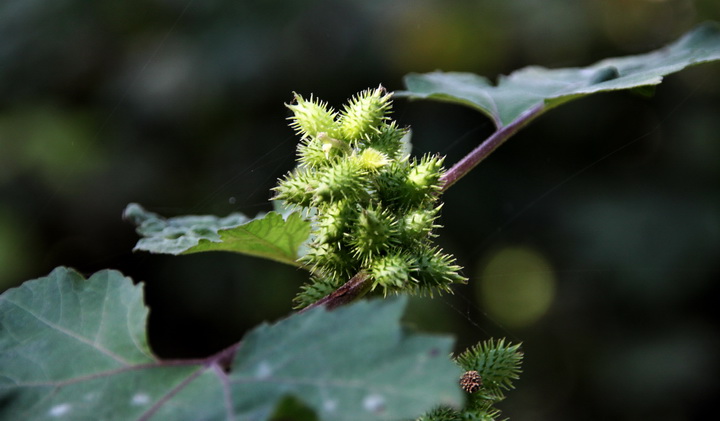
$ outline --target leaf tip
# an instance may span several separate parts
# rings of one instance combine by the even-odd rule
[[[131,223],[136,226],[142,225],[142,223],[151,218],[159,216],[144,209],[140,204],[132,202],[128,204],[123,211],[122,215],[122,219]]]

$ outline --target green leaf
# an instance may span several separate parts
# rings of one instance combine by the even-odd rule
[[[246,398],[248,412],[261,414],[266,410],[261,401],[273,395],[280,399],[283,393],[293,394],[313,406],[322,419],[332,420],[355,419],[411,419],[439,404],[458,405],[463,401],[457,385],[460,370],[446,358],[452,347],[450,338],[409,333],[400,327],[399,321],[406,303],[405,299],[384,300],[363,301],[328,312],[321,308],[310,310],[271,326],[261,326],[247,336],[243,346],[238,352],[230,378],[235,387],[234,392]]]
[[[459,369],[447,358],[453,344],[450,338],[411,333],[401,328],[399,320],[406,302],[402,299],[362,302],[329,312],[319,308],[297,314],[272,325],[263,325],[251,331],[240,345],[202,360],[162,361],[153,356],[147,344],[145,327],[148,309],[143,305],[142,287],[115,271],[102,271],[87,279],[70,269],[58,268],[46,277],[27,282],[20,287],[8,290],[0,296],[0,419],[17,420],[63,419],[82,420],[266,420],[272,417],[278,404],[283,403],[282,416],[289,416],[293,407],[313,410],[320,420],[359,420],[412,419],[436,405],[461,405],[462,395],[457,385]],[[299,404],[287,406],[289,396],[295,397]]]
[[[138,242],[134,249],[152,252],[177,255],[208,251],[228,251],[251,255],[297,266],[302,266],[296,261],[300,256],[302,244],[309,239],[310,223],[304,220],[298,212],[288,214],[285,218],[275,211],[259,215],[254,220],[238,213],[224,217],[208,216],[184,216],[172,218],[165,218],[144,209],[139,205],[134,203],[127,206],[123,215],[137,226],[137,232],[143,237]]]
[[[720,24],[710,22],[696,28],[671,45],[647,54],[606,59],[584,68],[548,69],[536,66],[527,67],[501,77],[496,86],[484,77],[468,73],[439,72],[407,75],[404,80],[407,90],[395,94],[415,99],[430,99],[451,102],[475,108],[492,119],[499,129],[521,118],[524,114],[540,108],[547,110],[568,101],[599,92],[630,89],[648,92],[648,88],[661,83],[663,76],[679,71],[689,66],[720,59]],[[542,112],[534,112],[533,118],[538,116]]]
[[[313,411],[302,402],[292,396],[287,396],[278,403],[269,421],[317,421],[317,416]]]

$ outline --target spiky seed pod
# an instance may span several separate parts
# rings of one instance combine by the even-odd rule
[[[454,360],[465,372],[460,379],[460,385],[469,395],[464,407],[459,410],[443,407],[432,410],[416,421],[463,421],[473,420],[492,421],[497,419],[501,414],[493,405],[504,399],[503,391],[512,388],[512,381],[518,378],[523,355],[519,350],[519,345],[505,344],[504,340],[495,341],[491,339],[467,349]],[[487,373],[494,373],[494,378],[486,377]]]
[[[295,304],[293,308],[298,309],[303,308],[325,297],[337,289],[341,284],[341,282],[323,278],[319,278],[315,277],[311,282],[301,286],[301,290],[293,300]]]
[[[444,158],[431,155],[425,155],[418,161],[414,159],[410,164],[407,179],[407,189],[405,193],[409,201],[418,203],[435,201],[435,194],[441,189],[440,179],[444,173],[442,165]]]
[[[367,172],[356,159],[352,159],[348,158],[337,161],[334,165],[324,168],[316,174],[318,181],[314,199],[316,203],[329,203],[341,200],[346,200],[364,202],[367,198],[368,194],[366,190]]]
[[[443,253],[441,249],[434,247],[433,248],[425,246],[416,251],[414,260],[416,269],[414,278],[417,280],[417,289],[419,293],[425,293],[432,296],[434,291],[445,292],[451,292],[450,285],[454,283],[465,283],[468,279],[457,273],[463,268],[455,263],[455,258],[451,255]]]
[[[372,260],[369,265],[369,274],[373,281],[373,289],[378,286],[382,287],[385,294],[401,290],[411,277],[412,265],[407,254],[398,252],[387,255],[378,257]]]
[[[437,199],[437,192],[441,189],[440,179],[444,173],[442,166],[443,158],[427,155],[421,159],[394,161],[380,172],[375,180],[377,191],[382,203],[392,208],[402,209],[430,207]]]
[[[372,206],[360,211],[353,231],[347,234],[347,242],[352,248],[353,255],[359,259],[364,263],[377,256],[393,245],[397,237],[397,222],[390,213],[377,206]]]
[[[294,114],[288,119],[292,121],[290,125],[303,139],[316,136],[320,133],[327,133],[329,136],[336,137],[340,134],[339,124],[336,120],[337,112],[328,107],[327,103],[316,99],[311,95],[309,100],[304,99],[301,95],[294,93],[294,104],[285,104]]]
[[[392,96],[381,87],[361,92],[350,100],[339,115],[326,104],[312,97],[307,100],[296,94],[294,104],[288,106],[292,112],[291,125],[302,138],[298,150],[299,167],[286,176],[275,189],[276,197],[292,205],[313,210],[305,214],[314,220],[308,252],[300,261],[309,268],[319,286],[302,288],[300,303],[306,305],[335,288],[361,270],[371,274],[386,293],[404,290],[431,294],[435,291],[448,291],[450,283],[463,281],[453,257],[429,246],[440,207],[436,205],[443,170],[441,158],[428,155],[420,159],[409,159],[406,138],[410,130],[399,126],[387,118]]]
[[[345,139],[351,142],[357,142],[379,132],[380,123],[386,119],[386,115],[390,108],[392,93],[388,93],[381,85],[378,88],[365,90],[353,97],[348,104],[344,106],[339,119],[340,125],[340,129]]]
[[[441,226],[435,223],[438,217],[439,212],[442,205],[436,207],[428,209],[417,209],[402,213],[400,216],[398,229],[400,242],[407,246],[411,246],[415,244],[426,243],[429,238],[435,235],[431,232]]]
[[[300,142],[298,146],[298,160],[301,167],[315,169],[331,165],[335,161],[353,152],[346,142],[332,138],[324,132],[321,132],[316,136],[308,138]]]
[[[323,212],[317,216],[315,231],[317,232],[315,242],[320,243],[339,242],[343,239],[344,233],[348,232],[349,228],[357,217],[358,210],[356,206],[346,201],[339,201],[330,204],[323,208]]]
[[[338,243],[325,243],[319,244],[315,243],[310,245],[310,251],[300,258],[300,262],[312,268],[312,272],[318,276],[329,281],[345,282],[356,272],[359,270],[359,265],[356,264],[356,260]]]
[[[398,209],[407,207],[406,204],[407,179],[409,170],[408,161],[404,160],[401,161],[392,161],[379,172],[374,179],[374,189],[381,204],[388,209]]]
[[[458,356],[455,360],[457,364],[465,370],[472,370],[477,371],[483,380],[484,398],[496,401],[501,400],[504,396],[503,392],[513,388],[512,382],[518,378],[523,357],[523,353],[519,350],[520,344],[511,345],[502,339],[496,341],[491,339],[469,348]]]
[[[311,137],[299,143],[297,148],[298,162],[299,166],[303,168],[315,169],[324,166],[330,165],[335,157],[329,155],[325,149],[322,141],[316,137]]]
[[[437,185],[438,181],[443,174],[442,167],[444,159],[445,158],[434,155],[424,155],[419,162],[414,161],[408,176],[408,180],[415,185],[420,186],[432,186]]]
[[[459,411],[453,408],[441,406],[433,409],[422,416],[415,421],[466,421],[462,417]]]
[[[479,373],[474,370],[464,372],[460,379],[459,383],[462,389],[466,392],[471,394],[477,392],[482,386],[482,379]]]
[[[276,192],[273,200],[282,200],[289,204],[305,207],[310,207],[315,199],[315,191],[319,185],[318,181],[315,177],[303,170],[297,169],[284,177],[273,190]]]
[[[400,158],[403,151],[403,138],[409,133],[409,129],[405,128],[399,128],[395,121],[388,123],[383,122],[380,126],[378,133],[372,134],[367,138],[366,143],[368,147],[371,147],[383,153],[389,158],[394,160]]]

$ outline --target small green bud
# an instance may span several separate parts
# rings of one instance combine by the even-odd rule
[[[327,103],[314,99],[311,95],[309,100],[305,100],[300,94],[294,93],[295,103],[285,105],[293,112],[293,116],[289,117],[292,122],[290,125],[303,139],[316,136],[320,133],[326,133],[331,136],[336,136],[339,132],[339,126],[336,120],[337,113],[333,110],[327,107]]]
[[[392,93],[388,93],[382,86],[377,87],[379,88],[366,90],[353,97],[349,103],[344,107],[340,117],[340,129],[345,139],[349,141],[358,141],[380,132],[379,127],[381,123],[386,119],[386,115],[391,105],[391,101]]]

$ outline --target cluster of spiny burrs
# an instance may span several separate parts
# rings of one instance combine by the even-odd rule
[[[373,291],[379,286],[384,294],[404,291],[423,294],[448,291],[452,283],[464,282],[454,258],[432,244],[441,205],[438,200],[443,172],[443,157],[428,155],[418,158],[409,158],[409,130],[398,126],[389,116],[392,94],[379,87],[361,92],[354,97],[338,112],[313,97],[306,99],[296,93],[293,104],[286,105],[292,111],[291,126],[301,138],[297,149],[298,166],[278,182],[275,198],[295,207],[302,208],[313,223],[309,251],[300,260],[313,274],[312,282],[304,286],[296,300],[299,307],[307,306],[335,290],[357,273],[364,272],[371,278]]]

